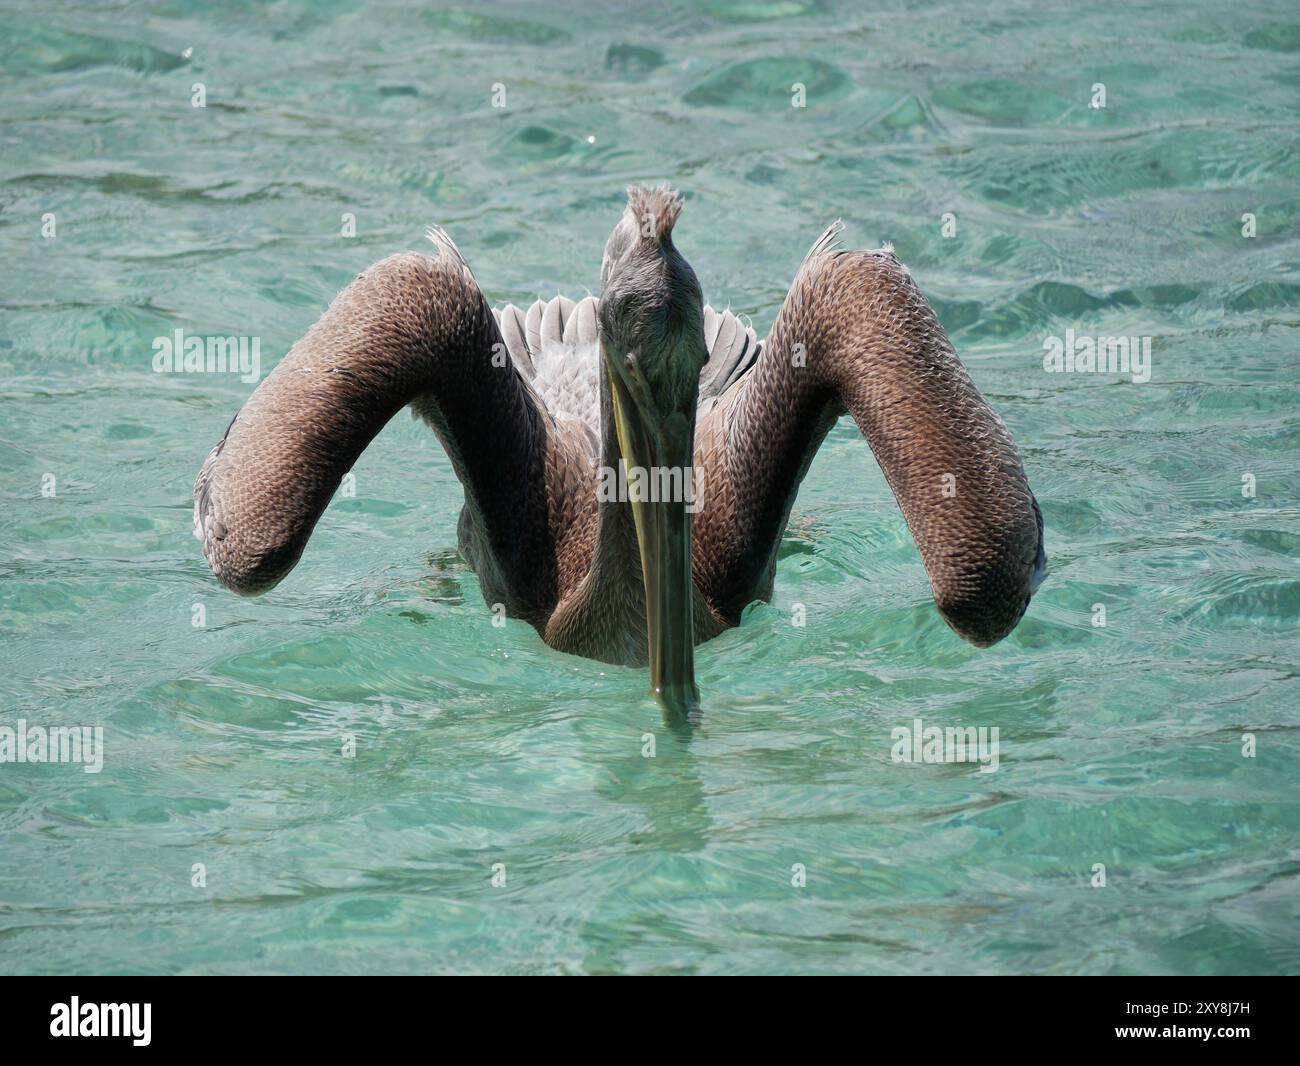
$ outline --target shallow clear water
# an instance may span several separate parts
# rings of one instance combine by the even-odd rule
[[[1298,369],[1300,310],[1300,20],[1291,4],[887,3],[880,12],[791,0],[599,10],[585,3],[443,9],[420,4],[256,3],[41,6],[4,0],[0,44],[0,714],[4,723],[104,725],[104,768],[0,764],[0,970],[8,972],[485,971],[1234,973],[1300,971]],[[495,629],[476,580],[454,553],[461,493],[437,441],[401,415],[356,465],[356,497],[335,499],[295,573],[264,600],[240,600],[214,584],[189,529],[194,474],[251,388],[234,376],[154,374],[153,339],[173,333],[259,336],[267,369],[357,271],[442,223],[458,240],[493,300],[596,288],[600,251],[630,181],[671,179],[689,195],[678,237],[711,298],[768,327],[804,251],[830,219],[844,217],[850,244],[894,242],[1017,439],[1045,516],[1051,574],[1017,633],[991,651],[968,648],[941,624],[904,522],[865,444],[847,420],[834,430],[799,494],[773,601],[698,654],[706,721],[688,741],[669,732],[644,693],[645,674],[555,654],[522,622]],[[1044,338],[1065,333],[1152,336],[1152,379],[1044,372]],[[999,728],[1000,768],[893,763],[891,729],[924,723]]]

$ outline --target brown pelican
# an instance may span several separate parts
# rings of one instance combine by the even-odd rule
[[[838,222],[808,252],[765,341],[733,314],[704,305],[697,277],[673,241],[683,200],[667,188],[634,187],[604,250],[600,296],[492,310],[455,243],[440,229],[429,233],[438,255],[403,253],[384,259],[356,277],[249,398],[205,462],[196,482],[195,532],[216,578],[236,592],[252,596],[274,587],[296,564],[315,524],[356,458],[394,414],[407,405],[438,434],[465,492],[458,539],[488,601],[532,625],[552,648],[616,664],[649,665],[652,691],[674,712],[696,707],[693,646],[738,623],[747,603],[771,598],[778,547],[799,485],[831,425],[851,414],[880,464],[914,536],[938,609],[953,631],[976,646],[992,645],[1015,628],[1045,570],[1041,516],[1010,433],[967,375],[929,304],[893,252],[838,250]]]

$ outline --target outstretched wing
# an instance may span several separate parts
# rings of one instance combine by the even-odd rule
[[[437,258],[410,252],[389,257],[359,275],[251,395],[205,463],[195,486],[195,531],[214,574],[226,587],[250,596],[275,586],[296,564],[315,525],[347,470],[390,418],[408,404],[438,432],[464,489],[467,507],[483,542],[475,562],[485,583],[506,596],[509,613],[532,620],[545,617],[555,599],[554,550],[546,486],[567,461],[567,446],[506,353],[499,326],[461,254],[441,230],[432,232]]]
[[[842,252],[833,247],[838,228],[830,228],[806,257],[753,367],[699,423],[696,451],[706,497],[694,520],[696,582],[720,614],[733,623],[750,600],[770,597],[777,547],[799,484],[826,434],[840,415],[850,413],[871,447],[912,531],[942,616],[959,635],[981,647],[996,642],[1015,628],[1045,570],[1041,516],[1010,433],[968,376],[935,315],[908,272],[890,250]]]

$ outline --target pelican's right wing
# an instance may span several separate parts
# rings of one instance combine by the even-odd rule
[[[458,249],[441,231],[432,231],[438,257],[406,252],[380,261],[355,279],[248,399],[202,467],[195,488],[194,528],[215,576],[226,586],[248,596],[276,586],[297,562],[314,527],[345,474],[382,427],[407,404],[430,423],[443,442],[487,543],[488,582],[509,596],[508,612],[526,618],[543,615],[554,595],[555,569],[547,490],[557,447],[548,418],[508,355],[496,320]]]

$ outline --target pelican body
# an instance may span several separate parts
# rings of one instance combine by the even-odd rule
[[[242,595],[270,590],[295,566],[319,517],[355,460],[391,417],[408,405],[440,438],[466,494],[458,530],[461,551],[478,575],[486,601],[531,624],[554,649],[615,664],[649,666],[651,689],[670,712],[690,712],[697,704],[693,647],[738,623],[747,604],[771,598],[778,547],[800,483],[829,429],[847,412],[868,440],[913,533],[940,614],[958,635],[977,646],[991,645],[1015,629],[1045,571],[1041,516],[1010,433],[969,378],[926,299],[892,251],[841,251],[834,225],[809,250],[765,341],[734,315],[705,306],[698,278],[672,241],[683,200],[667,188],[634,187],[603,252],[600,296],[492,309],[455,244],[442,230],[430,230],[437,255],[395,254],[359,274],[252,394],[202,466],[196,485],[195,532],[217,580]]]

